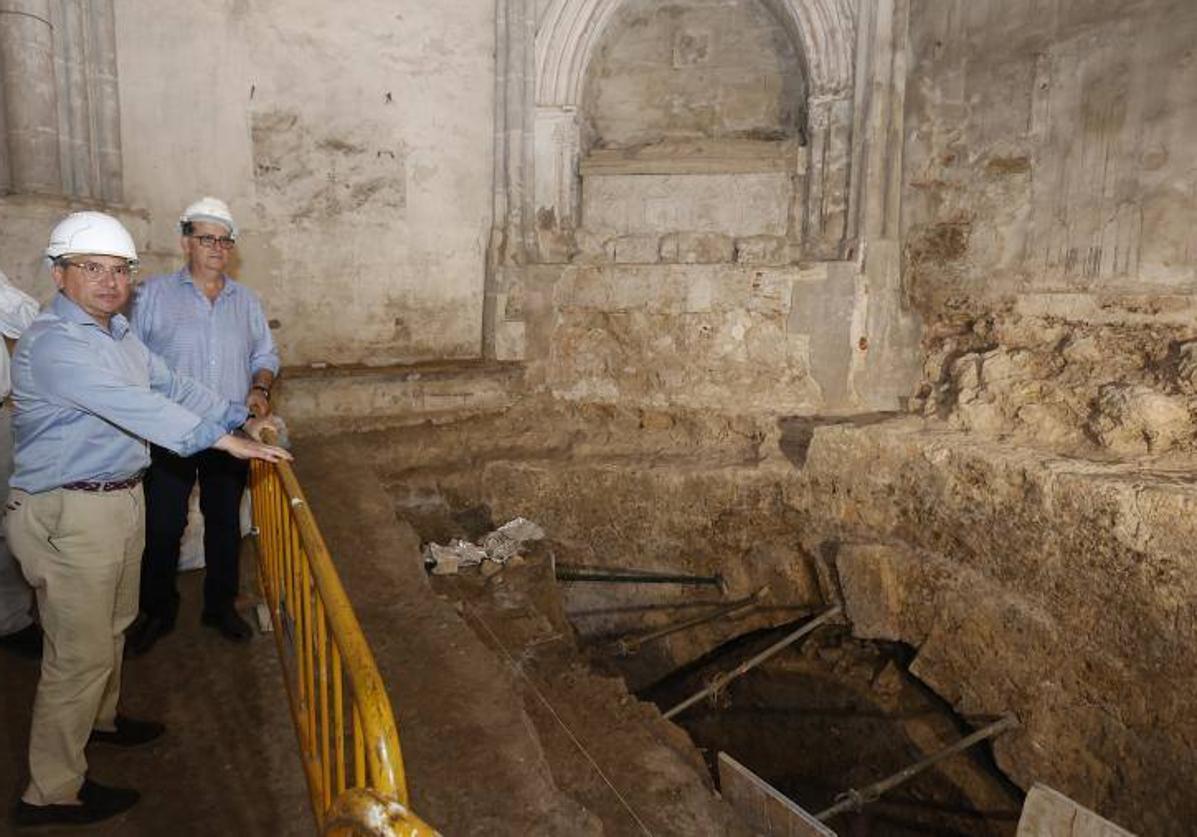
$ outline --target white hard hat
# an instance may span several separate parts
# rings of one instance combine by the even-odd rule
[[[229,230],[229,235],[235,239],[239,232],[227,204],[223,201],[214,197],[206,196],[187,207],[180,219],[179,223],[181,231],[184,224],[194,222],[212,222],[221,224]]]
[[[45,253],[48,259],[54,260],[66,255],[81,254],[107,255],[124,258],[131,262],[136,262],[138,258],[132,236],[119,220],[109,215],[93,211],[83,211],[69,214],[53,229]]]

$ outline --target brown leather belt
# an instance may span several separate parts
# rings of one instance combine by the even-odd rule
[[[141,483],[144,476],[141,472],[131,477],[122,480],[108,481],[83,481],[73,482],[62,486],[63,489],[90,492],[108,492],[133,488]]]

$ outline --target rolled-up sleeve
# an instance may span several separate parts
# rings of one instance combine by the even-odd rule
[[[266,318],[260,301],[254,298],[250,320],[252,344],[250,362],[250,373],[266,370],[277,376],[280,368],[280,359]]]
[[[159,377],[159,386],[149,387],[118,371],[96,365],[86,342],[65,332],[44,335],[45,345],[31,356],[30,370],[35,387],[45,396],[93,414],[127,432],[186,457],[208,447],[231,428],[229,423],[238,419],[239,411],[228,409],[229,402],[220,399],[194,382],[179,382],[160,360],[151,355],[151,378]],[[242,416],[234,427],[246,420]]]

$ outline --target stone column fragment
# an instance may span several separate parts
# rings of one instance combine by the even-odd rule
[[[3,71],[4,138],[8,188],[16,192],[57,194],[62,188],[58,133],[58,96],[54,64],[53,39],[49,0],[0,0],[0,67]]]
[[[122,161],[114,0],[92,0],[89,4],[91,17],[90,34],[89,74],[92,123],[92,140],[93,154],[98,172],[98,196],[107,203],[123,203],[123,165]]]

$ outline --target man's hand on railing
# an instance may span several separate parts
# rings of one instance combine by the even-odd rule
[[[267,416],[251,416],[242,427],[243,431],[254,440],[258,442],[275,443],[283,431],[283,424],[280,417],[273,415]]]
[[[259,459],[271,462],[290,461],[294,458],[289,452],[282,448],[260,442],[253,439],[226,434],[218,439],[212,447],[222,450],[239,459]]]

